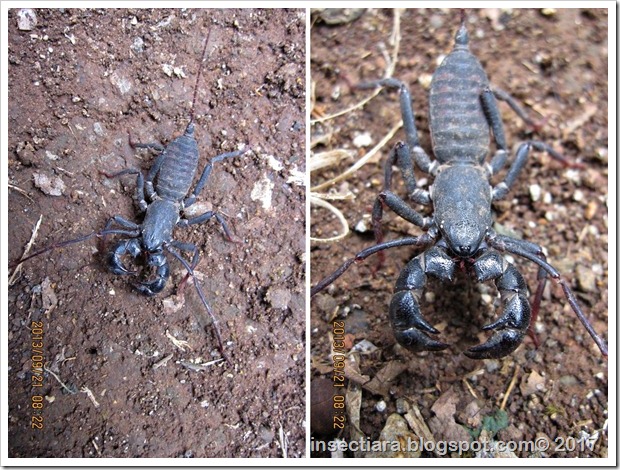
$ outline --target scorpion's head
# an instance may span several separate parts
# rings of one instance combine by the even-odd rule
[[[476,221],[464,219],[448,225],[443,228],[442,232],[447,242],[450,249],[458,256],[462,258],[468,258],[473,256],[478,250],[486,234],[487,229],[483,224],[482,226]]]

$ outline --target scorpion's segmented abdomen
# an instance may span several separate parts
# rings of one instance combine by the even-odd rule
[[[192,184],[197,166],[198,160],[198,149],[196,141],[192,136],[184,135],[172,141],[165,149],[166,156],[159,172],[155,189],[158,195],[162,198],[170,200],[179,201],[183,200],[186,196]]]
[[[478,60],[467,50],[455,50],[446,57],[433,76],[430,93],[430,125],[434,154],[441,163],[460,161],[482,162],[487,155],[490,137],[489,125],[482,109],[481,98],[482,91],[488,86],[488,79]]]

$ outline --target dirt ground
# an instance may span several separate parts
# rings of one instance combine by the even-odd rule
[[[155,155],[128,146],[128,130],[137,142],[168,142],[185,131],[205,36],[212,31],[195,106],[196,137],[200,151],[199,172],[213,156],[250,144],[252,150],[241,157],[217,163],[197,205],[197,214],[213,209],[223,213],[235,240],[229,243],[216,221],[175,230],[174,239],[198,245],[202,258],[195,271],[220,326],[228,362],[223,362],[208,314],[190,282],[180,297],[175,290],[186,272],[169,254],[171,277],[163,293],[150,299],[132,290],[130,278],[110,275],[94,240],[49,252],[24,264],[9,290],[9,457],[299,457],[305,454],[305,189],[305,10],[173,10],[37,9],[37,25],[31,30],[18,30],[16,9],[9,13],[9,261],[19,260],[41,214],[42,220],[33,250],[100,229],[116,213],[139,222],[134,205],[135,175],[109,179],[102,172],[113,173],[128,168],[149,169]],[[45,368],[41,388],[31,386],[39,378],[37,324],[43,325],[42,354]]]
[[[338,436],[343,439],[425,438],[437,441],[469,441],[473,435],[490,444],[500,441],[520,444],[545,439],[549,448],[514,448],[514,456],[605,457],[607,452],[608,363],[573,313],[557,283],[546,290],[539,319],[534,326],[540,345],[537,349],[530,338],[512,354],[500,360],[474,361],[459,353],[490,336],[480,328],[498,316],[497,294],[494,284],[478,284],[463,275],[452,286],[429,281],[422,307],[425,317],[442,332],[438,339],[453,345],[440,353],[414,354],[397,345],[390,328],[387,312],[393,286],[402,267],[417,251],[406,247],[389,250],[383,266],[375,276],[376,259],[358,264],[312,300],[311,335],[312,366],[312,442]],[[545,123],[536,131],[524,123],[504,104],[500,103],[506,134],[511,146],[528,139],[542,140],[586,167],[581,170],[567,169],[540,152],[534,152],[506,200],[495,204],[496,229],[547,247],[550,262],[565,275],[594,328],[607,339],[608,292],[607,157],[607,40],[607,14],[605,10],[484,10],[468,12],[469,46],[481,62],[494,85],[511,93],[537,121]],[[358,19],[330,24],[314,15],[311,33],[312,118],[316,121],[356,104],[371,92],[351,92],[348,84],[381,78],[393,49],[394,12],[390,10],[367,10]],[[430,153],[427,86],[440,57],[451,50],[460,14],[455,10],[406,9],[400,13],[401,43],[394,75],[410,85],[422,146]],[[354,195],[354,200],[328,201],[342,211],[353,232],[337,243],[311,243],[311,264],[313,285],[358,251],[374,244],[369,221],[373,203],[383,184],[382,165],[394,143],[405,138],[402,129],[381,150],[378,156],[351,176],[330,188],[331,193]],[[312,155],[343,148],[352,154],[337,165],[312,172],[313,187],[341,173],[376,144],[400,118],[397,92],[383,91],[368,104],[336,118],[312,123]],[[345,371],[347,379],[347,423],[340,435],[333,429],[332,386],[335,365],[330,355],[332,319],[345,323],[345,347],[359,346],[347,355]],[[330,212],[313,204],[310,234],[318,238],[332,237],[341,230],[338,220]],[[388,239],[419,235],[420,230],[386,210],[384,222]],[[436,449],[422,451],[422,457],[500,455],[496,450],[483,454],[471,450],[441,452]],[[515,262],[535,291],[536,267],[519,258]],[[394,192],[405,195],[404,185],[396,174]],[[362,456],[366,453],[347,451],[344,456]],[[329,452],[315,451],[312,456],[330,456]]]

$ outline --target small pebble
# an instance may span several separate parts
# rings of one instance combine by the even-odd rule
[[[442,27],[444,23],[443,17],[435,14],[430,16],[429,23],[432,29],[438,29]]]
[[[56,176],[50,176],[42,172],[34,172],[33,175],[34,183],[36,187],[46,194],[52,196],[61,196],[64,192],[66,187],[63,181],[60,177]]]
[[[496,372],[500,367],[500,362],[494,359],[490,359],[485,361],[484,362],[487,372],[492,373]]]
[[[375,407],[377,411],[382,412],[383,412],[387,409],[387,405],[385,401],[384,400],[380,400],[376,405]]]
[[[603,161],[607,161],[608,157],[608,149],[604,147],[603,147],[596,149],[596,155],[599,159]]]
[[[97,134],[98,136],[102,136],[105,134],[105,130],[100,122],[95,122],[93,125],[93,129],[96,135]]]
[[[32,30],[37,24],[37,18],[33,9],[20,9],[17,14],[18,20],[18,30],[28,31]]]
[[[426,90],[429,90],[431,85],[432,78],[432,74],[420,74],[419,78],[418,76],[418,81],[421,86]]]
[[[372,143],[372,136],[367,132],[359,134],[353,139],[353,142],[354,146],[358,148],[367,147],[371,145]]]
[[[530,196],[532,201],[535,202],[539,201],[541,197],[542,191],[541,187],[537,184],[534,184],[529,186],[529,190]]]
[[[584,212],[584,216],[586,220],[591,220],[596,214],[598,208],[598,204],[594,201],[590,201],[587,205],[585,210]]]
[[[134,52],[138,53],[142,53],[144,50],[144,42],[142,38],[140,37],[136,37],[130,47]]]
[[[575,267],[575,273],[579,290],[583,292],[592,292],[596,291],[596,277],[594,273],[590,267],[586,267],[580,264]]]
[[[561,377],[560,376],[559,383],[565,386],[570,386],[578,384],[578,381],[576,377],[572,375],[565,375]]]
[[[370,225],[369,227],[370,217],[369,215],[364,215],[356,224],[354,227],[354,230],[359,233],[365,233],[371,230]]]
[[[585,196],[583,192],[579,189],[578,189],[574,192],[573,196],[573,200],[577,202],[579,202],[583,201]]]
[[[267,302],[269,302],[273,308],[281,310],[286,310],[288,307],[292,297],[290,291],[280,288],[271,288],[267,291],[266,298]]]

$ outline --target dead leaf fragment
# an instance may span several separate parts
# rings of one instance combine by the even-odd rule
[[[49,277],[46,277],[44,281],[41,284],[41,295],[42,307],[44,310],[45,314],[51,313],[58,304],[58,300],[52,287]]]
[[[523,396],[528,396],[535,393],[540,392],[544,390],[545,382],[545,378],[540,375],[537,371],[532,371],[527,377],[522,380],[520,387],[521,392]]]
[[[381,432],[379,439],[387,444],[384,449],[377,452],[367,452],[364,457],[395,458],[419,458],[421,454],[420,446],[417,444],[418,440],[416,435],[410,430],[405,419],[397,413],[392,413],[387,420],[385,426]]]
[[[462,425],[456,422],[454,417],[460,398],[452,386],[448,391],[441,395],[439,399],[434,403],[431,409],[436,415],[429,420],[428,424],[436,439],[448,441],[463,441],[467,442],[471,441],[471,437]]]

